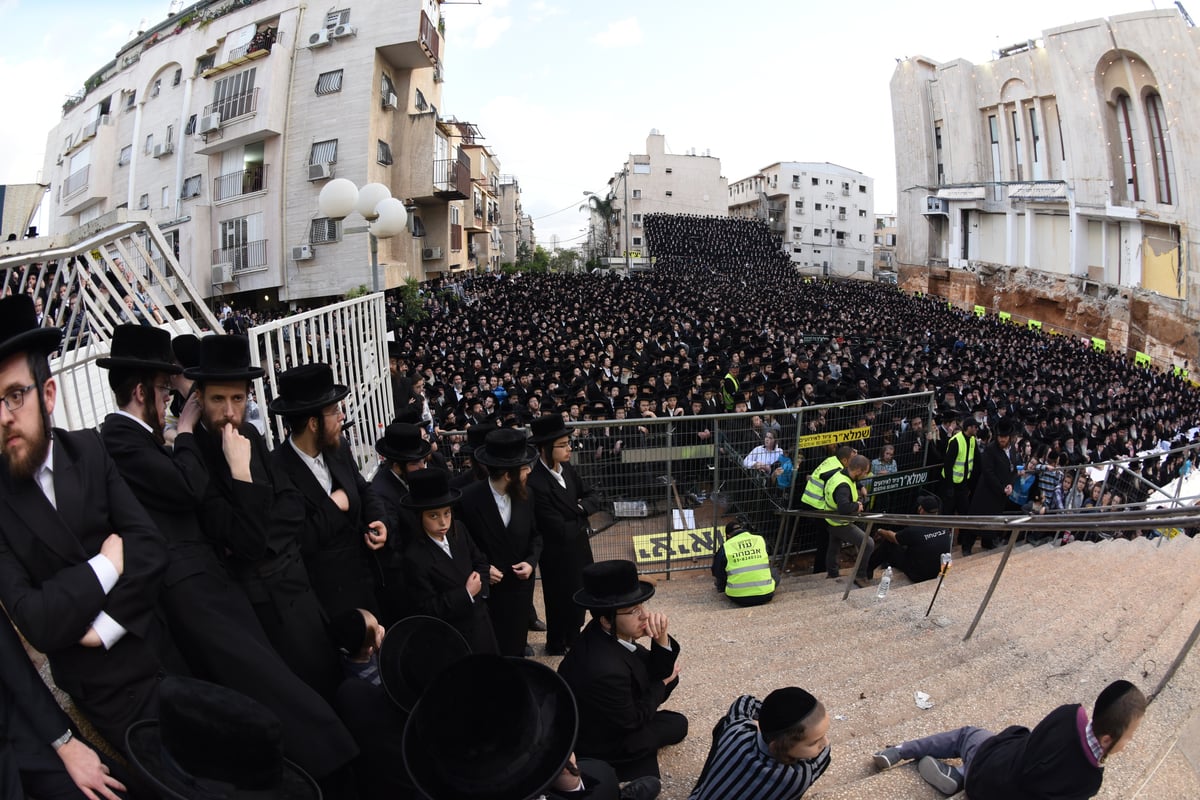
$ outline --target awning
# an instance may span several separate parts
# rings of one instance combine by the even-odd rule
[[[1048,201],[1067,200],[1066,183],[1058,182],[1052,183],[1035,183],[1015,184],[1009,186],[1008,197],[1011,200]]]

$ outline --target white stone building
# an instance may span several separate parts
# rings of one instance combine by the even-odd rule
[[[384,184],[409,207],[409,231],[379,241],[380,289],[452,271],[469,263],[464,202],[472,200],[472,165],[464,147],[479,132],[472,126],[441,117],[445,46],[439,0],[341,0],[331,6],[309,6],[293,0],[203,0],[151,27],[125,46],[64,108],[63,121],[50,133],[45,176],[51,187],[50,232],[68,230],[121,206],[149,211],[177,251],[181,267],[203,294],[233,296],[244,302],[295,302],[338,295],[372,282],[366,222],[356,213],[341,221],[320,218],[317,200],[321,188],[333,177]]]
[[[667,153],[665,136],[653,129],[647,137],[645,154],[630,155],[623,167],[608,182],[612,212],[609,235],[610,255],[622,260],[627,257],[636,264],[654,254],[647,251],[642,223],[646,215],[655,213],[709,216],[727,216],[727,181],[721,174],[720,159],[706,153],[697,155],[694,150],[681,154]]]
[[[829,163],[803,162],[777,162],[748,177],[735,182],[728,187],[729,216],[768,219],[772,232],[782,237],[782,248],[789,253],[793,264],[803,272],[828,276],[871,279],[873,272],[874,218],[873,179],[857,171]]]
[[[1200,154],[1195,98],[1200,90],[1200,35],[1172,8],[1091,20],[1046,30],[1040,38],[1002,49],[997,59],[980,65],[958,60],[941,63],[925,57],[908,58],[897,66],[891,84],[897,158],[899,265],[919,270],[941,267],[991,273],[1002,267],[1038,270],[1075,283],[1076,289],[1095,296],[1099,285],[1143,290],[1174,302],[1173,310],[1196,316],[1195,246],[1186,232],[1194,226],[1191,204],[1199,195],[1200,180],[1188,167]]]

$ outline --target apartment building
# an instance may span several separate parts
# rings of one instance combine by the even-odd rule
[[[1200,288],[1195,268],[1197,247],[1190,236],[1200,178],[1186,168],[1200,153],[1197,106],[1190,102],[1200,88],[1200,34],[1178,10],[1143,11],[1044,30],[1042,36],[1001,49],[994,60],[978,65],[960,59],[942,63],[926,57],[909,58],[898,64],[891,82],[899,195],[897,261],[902,275],[954,285],[963,302],[992,306],[993,283],[1038,272],[1053,298],[1028,315],[1049,320],[1076,295],[1097,300],[1090,324],[1106,324],[1129,346],[1147,350],[1155,339],[1191,342],[1184,350],[1195,353],[1195,320]],[[1173,316],[1172,330],[1146,331]],[[979,274],[959,281],[954,274],[962,271]]]
[[[874,267],[877,279],[881,273],[890,274],[890,279],[895,280],[896,260],[895,256],[897,243],[897,219],[895,214],[876,214],[874,232]]]
[[[790,254],[792,263],[802,272],[826,276],[871,279],[873,272],[874,224],[873,179],[860,172],[833,164],[812,162],[778,162],[730,185],[727,191],[729,216],[766,219],[772,232],[781,237],[783,249]]]
[[[460,147],[470,165],[472,193],[466,207],[465,227],[468,237],[468,262],[475,270],[492,271],[500,269],[502,245],[500,223],[499,188],[500,163],[494,153],[480,141],[477,134],[468,140],[464,139]]]
[[[518,179],[512,175],[500,175],[498,179],[499,196],[498,200],[499,212],[499,227],[501,241],[500,263],[516,263],[518,255],[518,247],[523,243],[533,249],[529,239],[524,235],[525,231],[524,222],[530,218],[524,213],[521,198],[521,189]],[[528,224],[533,225],[530,219]]]
[[[611,256],[639,263],[652,255],[646,246],[642,226],[643,216],[655,213],[727,216],[727,181],[721,174],[720,160],[706,152],[698,155],[694,149],[682,154],[667,153],[665,136],[652,129],[646,140],[646,153],[629,156],[623,167],[609,181],[608,201],[612,212],[608,237]]]
[[[440,115],[445,44],[438,0],[344,0],[320,9],[290,0],[203,0],[151,27],[128,44],[66,103],[62,122],[50,133],[45,176],[51,187],[50,233],[73,229],[120,207],[149,211],[177,253],[182,270],[206,297],[226,296],[244,303],[302,302],[335,296],[373,281],[366,221],[357,212],[341,220],[321,218],[317,200],[321,188],[334,177],[385,185],[409,209],[408,231],[378,241],[380,289],[448,272],[467,264],[463,208],[473,197],[472,164],[458,145],[469,140],[459,124]]]

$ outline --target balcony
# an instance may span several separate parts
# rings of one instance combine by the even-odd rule
[[[62,199],[64,202],[86,189],[88,185],[91,166],[87,165],[78,170],[67,177],[62,186]]]
[[[258,89],[254,89],[224,98],[205,107],[202,113],[204,117],[218,115],[222,125],[238,118],[254,113],[257,109]]]
[[[268,269],[267,252],[267,240],[260,240],[224,248],[219,248],[212,251],[212,264],[218,264],[227,263],[232,265],[232,274],[236,275],[262,271]]]
[[[465,199],[470,196],[471,191],[470,168],[469,161],[461,159],[444,159],[433,161],[433,192],[435,197],[446,200],[454,200]]]
[[[461,251],[463,240],[463,228],[461,225],[452,223],[450,227],[450,249],[453,251]]]
[[[422,11],[414,27],[404,29],[412,22],[400,21],[397,25],[400,30],[380,32],[385,36],[394,39],[394,43],[381,46],[378,49],[385,60],[394,67],[408,69],[436,67],[440,62],[440,51],[441,37],[435,21]]]
[[[264,190],[267,170],[266,164],[252,166],[247,169],[224,175],[214,178],[213,200],[217,202],[234,198]]]

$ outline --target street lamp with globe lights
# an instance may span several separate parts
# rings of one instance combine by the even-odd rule
[[[379,183],[369,183],[359,189],[350,179],[338,178],[330,181],[322,188],[318,200],[318,211],[324,217],[340,221],[356,210],[368,223],[368,228],[372,276],[372,292],[380,291],[378,271],[378,238],[391,238],[406,229],[407,213],[403,202],[392,196],[387,186]]]

